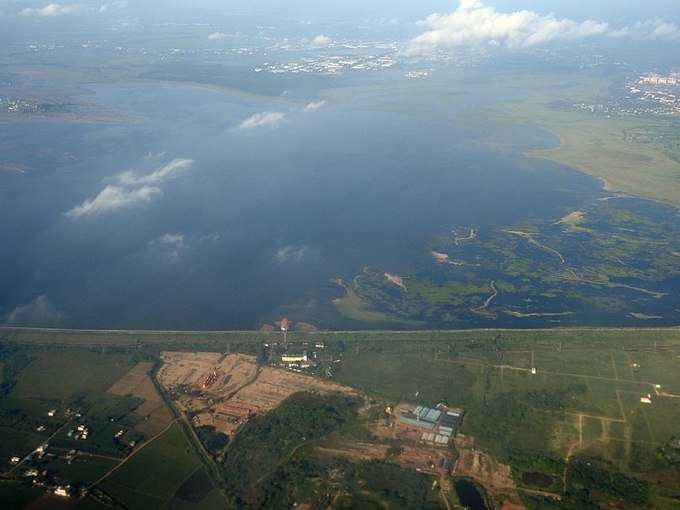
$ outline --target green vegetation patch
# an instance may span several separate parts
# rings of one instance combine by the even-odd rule
[[[15,398],[30,398],[56,400],[68,400],[80,395],[93,394],[105,392],[110,386],[127,372],[133,365],[129,355],[95,353],[88,351],[48,351],[35,353],[29,365],[22,371],[11,396]]]
[[[341,497],[334,507],[339,510],[382,508],[394,509],[423,510],[437,510],[442,508],[442,503],[437,491],[433,490],[433,478],[425,475],[403,469],[395,465],[376,461],[355,465],[347,478],[353,490],[348,491],[348,494]]]
[[[131,509],[166,508],[175,493],[201,466],[201,461],[193,447],[188,441],[181,424],[176,423],[161,437],[140,451],[135,456],[103,482],[102,489],[116,500]]]
[[[217,454],[223,450],[229,443],[229,436],[216,430],[214,426],[202,426],[194,428],[204,446],[213,454]]]
[[[141,399],[105,394],[95,398],[91,398],[81,406],[83,416],[79,418],[74,418],[55,436],[53,444],[68,449],[76,449],[84,451],[118,457],[122,457],[132,449],[132,445],[142,441],[144,436],[131,430],[140,418],[133,412],[141,403]],[[81,425],[86,426],[89,432],[87,440],[80,440],[75,437],[76,428]],[[125,434],[116,437],[121,430]]]
[[[650,502],[650,488],[648,483],[625,475],[604,464],[594,460],[576,459],[569,465],[567,480],[568,489],[567,494],[568,499],[579,502],[583,508],[599,508],[604,504],[616,502],[622,508],[646,508]]]
[[[15,456],[22,458],[32,452],[44,441],[45,437],[35,433],[23,431],[5,427],[0,427],[0,470],[4,470],[8,468],[10,459]]]
[[[31,484],[17,481],[12,481],[2,480],[0,483],[0,500],[3,510],[22,510],[32,502],[40,498],[44,492],[41,488],[35,487]]]
[[[76,485],[90,484],[101,477],[119,463],[118,460],[84,455],[76,457],[71,463],[59,457],[49,457],[46,461],[33,464],[40,470],[47,470],[55,479],[60,480],[67,484]]]
[[[461,243],[455,233],[442,234],[434,238],[413,263],[413,271],[403,276],[403,288],[388,280],[382,268],[368,268],[354,278],[351,291],[365,306],[378,313],[384,313],[395,321],[400,319],[444,329],[468,327],[535,327],[541,325],[562,326],[587,324],[606,325],[673,325],[677,323],[680,300],[674,291],[679,277],[680,230],[674,207],[637,199],[599,200],[596,195],[580,205],[582,217],[580,230],[575,231],[560,221],[559,217],[530,220],[520,224],[480,229],[473,239]],[[610,371],[609,360],[603,360],[603,373]],[[342,306],[338,312],[350,317]]]
[[[432,354],[422,355],[399,351],[396,344],[394,352],[368,346],[356,351],[347,353],[337,369],[336,380],[394,401],[409,401],[420,399],[435,404],[444,400],[453,405],[470,405],[474,400],[474,392],[481,373],[479,367],[467,367],[462,364],[433,363]]]
[[[200,468],[181,485],[175,494],[175,498],[186,502],[195,503],[199,503],[205,499],[213,490],[214,486],[210,478],[207,473],[203,468]]]
[[[557,148],[531,151],[531,155],[568,165],[596,177],[604,179],[612,189],[680,205],[680,164],[677,159],[677,143],[669,145],[668,134],[677,132],[672,120],[656,118],[649,119],[596,115],[571,107],[576,103],[606,103],[610,94],[608,81],[602,77],[582,72],[567,78],[562,74],[541,74],[534,76],[506,76],[509,87],[519,87],[526,94],[519,99],[486,108],[487,120],[517,125],[538,125],[554,133],[561,141]],[[678,136],[671,136],[669,140],[676,140]]]
[[[549,453],[544,450],[524,450],[511,447],[507,455],[509,462],[513,469],[513,476],[521,485],[531,488],[537,488],[542,490],[553,491],[559,493],[563,491],[562,480],[563,474],[566,467],[566,462],[562,457]]]
[[[229,492],[237,497],[242,503],[256,508],[262,507],[263,499],[268,497],[266,488],[271,486],[271,480],[278,468],[288,463],[296,451],[340,428],[349,423],[355,417],[357,402],[344,396],[322,396],[305,393],[300,393],[290,397],[276,410],[269,414],[252,419],[234,439],[227,450],[222,466],[223,477]]]

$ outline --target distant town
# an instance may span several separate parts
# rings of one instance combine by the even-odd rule
[[[68,105],[56,103],[47,103],[31,99],[17,98],[0,97],[0,113],[13,114],[40,114],[63,113],[68,111]]]
[[[623,91],[614,100],[598,104],[594,103],[579,103],[572,105],[577,109],[587,111],[595,114],[616,117],[628,116],[637,117],[668,117],[680,115],[680,73],[673,73],[668,75],[650,74],[641,75],[628,80]]]

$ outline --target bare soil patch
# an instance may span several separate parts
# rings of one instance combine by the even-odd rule
[[[241,354],[163,352],[162,357],[164,364],[159,373],[159,381],[170,393],[181,409],[195,415],[193,421],[195,426],[209,425],[228,435],[234,435],[251,416],[265,414],[277,408],[285,399],[298,392],[337,393],[360,396],[359,392],[346,386],[305,375],[267,366],[259,366],[255,357]]]
[[[134,412],[141,420],[134,428],[141,433],[150,436],[156,435],[170,423],[172,416],[152,380],[149,374],[153,367],[153,363],[139,363],[109,388],[108,392],[115,395],[136,397],[144,401]]]

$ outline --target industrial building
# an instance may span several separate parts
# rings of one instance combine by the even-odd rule
[[[426,429],[430,430],[434,428],[443,413],[438,410],[422,406],[418,406],[412,411],[403,411],[400,413],[399,420],[402,424],[409,426]]]
[[[308,361],[308,357],[306,352],[301,353],[287,353],[282,355],[281,359],[282,363],[288,363],[286,364],[295,363],[303,363]]]
[[[463,412],[460,410],[449,410],[445,406],[441,405],[436,409],[423,406],[419,406],[412,410],[402,410],[398,417],[398,421],[400,425],[411,428],[422,429],[421,441],[426,443],[444,447],[448,446],[452,439],[455,435],[462,421]]]

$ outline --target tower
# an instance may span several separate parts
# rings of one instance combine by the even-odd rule
[[[287,347],[287,335],[290,325],[290,321],[286,318],[281,319],[281,324],[280,328],[283,333],[284,337],[284,342],[283,340],[284,348]]]

